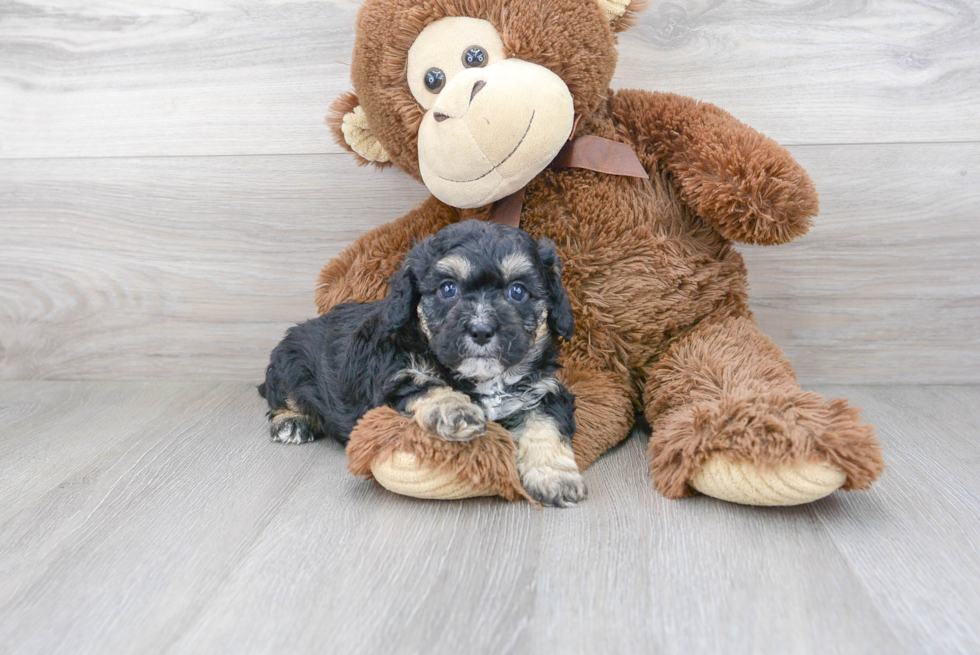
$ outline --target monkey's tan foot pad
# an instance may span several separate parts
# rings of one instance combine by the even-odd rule
[[[509,432],[497,424],[488,423],[485,434],[470,441],[448,441],[431,433],[390,407],[379,407],[368,412],[356,425],[347,444],[348,468],[353,474],[373,478],[386,489],[405,496],[430,499],[455,499],[498,495],[510,500],[524,499],[534,502],[521,485],[516,465],[516,447]]]
[[[497,495],[493,491],[474,485],[471,480],[461,478],[455,473],[444,468],[426,467],[413,453],[401,452],[394,452],[385,460],[371,463],[371,475],[383,487],[397,494],[418,498],[448,500]]]
[[[832,493],[844,485],[846,476],[843,470],[831,464],[804,461],[792,465],[756,466],[746,461],[732,461],[719,453],[709,458],[692,477],[688,484],[700,493],[733,503],[761,506],[790,506],[813,502]]]

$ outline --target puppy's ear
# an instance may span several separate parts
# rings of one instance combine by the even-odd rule
[[[440,252],[445,248],[438,234],[428,236],[414,245],[405,258],[400,269],[389,281],[389,296],[385,299],[386,305],[383,316],[386,330],[391,333],[398,332],[418,322],[417,307],[421,299],[420,281],[425,275],[431,262],[435,260]]]
[[[404,330],[410,326],[416,319],[416,307],[420,298],[417,280],[409,263],[407,261],[389,282],[389,296],[384,300],[385,306],[383,315],[384,329],[392,333]]]
[[[546,239],[539,240],[538,253],[540,258],[547,271],[546,283],[548,295],[548,322],[550,330],[566,339],[570,339],[574,331],[574,318],[568,296],[561,282],[562,265],[557,255],[554,244]]]

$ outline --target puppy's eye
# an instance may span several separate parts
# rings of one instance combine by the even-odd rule
[[[446,299],[450,299],[454,298],[457,294],[458,290],[456,284],[452,282],[447,281],[442,284],[439,289],[439,294],[441,298]]]
[[[424,86],[430,91],[434,93],[439,93],[445,85],[446,81],[446,77],[443,71],[437,68],[431,68],[425,73],[424,80]]]
[[[509,290],[509,295],[510,299],[519,302],[523,302],[528,297],[528,292],[525,286],[520,283],[513,283]]]

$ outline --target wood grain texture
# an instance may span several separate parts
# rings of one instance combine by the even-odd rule
[[[349,89],[349,64],[357,3],[312,1],[239,3],[224,0],[124,3],[101,0],[94,2],[5,2],[0,14],[0,52],[4,53],[0,76],[0,157],[32,157],[292,153],[337,151],[323,123],[327,108],[336,96]]]
[[[4,225],[0,270],[0,379],[260,379],[270,351],[289,324],[313,316],[312,289],[319,267],[361,233],[401,215],[427,194],[421,186],[401,173],[358,169],[347,156],[153,158],[0,162],[0,224]],[[752,301],[762,327],[783,347],[805,380],[826,381],[980,382],[980,177],[980,144],[910,144],[878,146],[797,146],[792,151],[811,172],[821,192],[824,207],[811,234],[789,245],[769,248],[742,247],[749,267]]]
[[[980,381],[980,219],[980,144],[936,145],[920,144],[853,147],[820,146],[791,148],[795,156],[811,172],[820,193],[821,211],[810,233],[793,243],[777,247],[740,246],[749,270],[750,295],[760,326],[782,346],[802,377],[811,382],[900,383],[967,383]]]
[[[722,0],[696,0],[680,3],[659,0],[640,15],[639,26],[621,36],[620,62],[613,85],[669,91],[715,103],[784,144],[820,144],[948,141],[974,141],[980,138],[980,3],[974,0],[864,2],[860,0],[834,0],[830,2],[726,2]]]
[[[16,420],[4,419],[3,424],[4,439],[0,443],[0,495],[7,498],[0,510],[0,523],[14,515],[24,505],[35,501],[40,494],[59,484],[68,486],[88,482],[87,473],[80,473],[77,479],[64,480],[57,465],[71,462],[77,466],[90,464],[113,447],[127,448],[136,430],[178,408],[185,410],[197,396],[208,389],[203,385],[185,385],[172,393],[166,388],[144,384],[124,384],[80,387],[65,383],[40,387],[25,383],[21,393],[24,399],[3,399],[14,407],[22,407]]]
[[[975,652],[980,646],[974,618],[980,611],[980,479],[975,464],[980,387],[818,387],[822,394],[850,396],[878,426],[889,470],[869,492],[841,493],[799,508],[748,508],[700,497],[670,502],[656,495],[649,480],[642,437],[633,437],[585,472],[592,496],[582,505],[570,510],[541,510],[491,499],[443,502],[403,499],[345,473],[343,450],[328,442],[292,447],[267,441],[261,401],[248,384],[171,383],[0,382],[0,417],[18,416],[17,429],[0,423],[6,475],[33,471],[0,488],[0,622],[0,651],[7,653],[238,653],[242,652],[541,653],[647,652],[668,653],[866,653]]]
[[[980,487],[977,483],[980,448],[976,438],[980,431],[980,390],[976,387],[855,387],[835,388],[832,392],[847,396],[864,409],[864,417],[878,428],[887,467],[885,474],[863,501],[855,495],[835,494],[834,501],[817,507],[817,515],[873,600],[882,617],[903,644],[916,644],[919,652],[968,653],[980,650],[980,595],[976,594],[980,577]]]
[[[398,217],[425,195],[423,187],[399,174],[388,176],[389,190],[361,197],[348,191],[352,188],[369,188],[379,174],[354,166],[345,156],[73,160],[0,163],[0,193],[5,199],[0,220],[7,228],[0,265],[0,378],[260,378],[268,353],[291,323],[313,316],[312,287],[321,266],[361,232]]]
[[[340,92],[349,90],[348,69],[357,4],[346,0],[236,3],[226,0],[130,3],[124,2],[5,2],[0,12],[0,158],[318,153],[337,152],[322,124],[327,107]],[[679,92],[721,105],[741,119],[787,144],[953,141],[980,140],[980,21],[978,0],[889,0],[875,3],[841,0],[825,3],[751,3],[698,0],[686,3],[654,2],[639,18],[639,26],[621,36],[621,63],[613,86]]]
[[[405,175],[358,170],[332,143],[322,115],[347,83],[356,0],[234,2],[223,0],[134,3],[37,0],[0,3],[0,379],[120,380],[130,382],[1,382],[0,390],[0,653],[476,652],[515,653],[980,652],[980,476],[977,472],[980,387],[817,387],[819,392],[850,397],[878,429],[889,470],[869,492],[838,494],[803,508],[744,508],[703,498],[667,502],[652,491],[640,437],[634,437],[585,472],[592,497],[576,510],[542,511],[490,499],[443,503],[404,499],[346,474],[342,449],[326,442],[291,448],[266,441],[262,401],[246,383],[135,380],[259,380],[271,348],[288,325],[313,315],[312,286],[320,266],[361,233],[403,214],[426,193]],[[779,248],[744,248],[758,321],[785,350],[806,382],[980,383],[980,0],[910,0],[754,3],[697,0],[654,3],[622,38],[615,86],[672,91],[716,103],[791,148],[818,184],[823,210],[812,233]]]

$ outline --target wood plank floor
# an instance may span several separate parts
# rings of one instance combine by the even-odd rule
[[[889,469],[872,491],[831,496],[807,507],[778,509],[746,508],[702,497],[670,502],[653,493],[644,460],[644,439],[635,436],[586,471],[592,497],[570,510],[542,510],[492,499],[432,503],[401,498],[346,473],[343,450],[331,442],[285,447],[265,439],[261,402],[251,385],[240,383],[0,382],[0,653],[233,653],[260,652],[375,653],[628,653],[974,653],[980,651],[980,444],[980,387],[824,386],[819,392],[850,397],[879,429]]]

